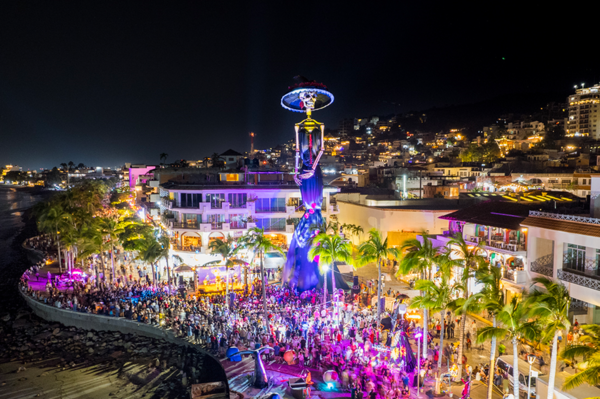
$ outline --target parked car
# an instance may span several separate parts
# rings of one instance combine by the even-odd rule
[[[520,398],[525,399],[527,398],[528,389],[529,373],[530,367],[529,363],[519,358],[518,361],[519,394]],[[513,367],[513,355],[499,356],[496,361],[496,370],[500,370],[504,374],[508,374],[508,378],[510,385],[510,393],[512,393],[514,384]],[[536,399],[536,377],[531,377],[531,399]],[[541,371],[535,367],[531,367],[531,371],[536,371],[539,375],[543,375]]]

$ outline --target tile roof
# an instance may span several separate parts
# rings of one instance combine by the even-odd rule
[[[543,228],[551,230],[590,236],[600,237],[600,226],[586,223],[552,219],[541,217],[529,216],[521,224],[522,226]]]

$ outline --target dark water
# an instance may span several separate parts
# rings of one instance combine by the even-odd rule
[[[42,201],[53,194],[49,192],[42,192],[29,189],[21,189],[0,187],[0,305],[5,311],[9,301],[17,299],[16,285],[22,272],[31,264],[21,246],[23,241],[27,238],[37,234],[35,223],[31,216],[31,208],[38,202]]]

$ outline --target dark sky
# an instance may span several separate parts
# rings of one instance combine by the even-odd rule
[[[454,2],[295,2],[277,2],[278,6],[266,6],[264,2],[176,1],[158,3],[126,1],[36,2],[3,2],[0,11],[0,164],[12,163],[28,168],[50,167],[69,161],[91,165],[113,166],[129,162],[159,163],[159,153],[168,152],[169,159],[197,159],[232,148],[242,151],[249,150],[248,131],[257,132],[256,147],[265,148],[293,138],[293,126],[302,116],[283,110],[278,102],[297,73],[326,84],[336,97],[335,104],[314,116],[334,128],[341,118],[398,112],[444,105],[476,102],[506,93],[567,91],[576,83],[600,81],[597,29],[593,20],[570,25],[568,15],[581,21],[598,13],[592,8],[566,10],[544,2],[531,11],[503,2],[473,2],[466,8]]]

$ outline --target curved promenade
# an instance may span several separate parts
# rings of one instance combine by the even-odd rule
[[[47,321],[60,323],[66,326],[79,328],[87,330],[104,331],[113,331],[128,334],[133,334],[155,339],[161,339],[173,344],[192,348],[215,362],[222,372],[222,377],[219,381],[224,381],[228,394],[230,391],[226,374],[219,360],[213,355],[199,346],[185,340],[176,336],[172,330],[153,325],[131,320],[121,317],[114,317],[74,311],[69,309],[59,308],[35,299],[25,292],[26,286],[19,282],[18,289],[19,293],[27,304],[37,316]],[[24,241],[23,247],[31,257],[37,260],[43,259],[45,255],[42,251],[28,247]]]

